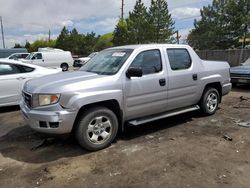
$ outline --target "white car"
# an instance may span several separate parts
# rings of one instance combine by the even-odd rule
[[[11,59],[15,60],[24,59],[31,53],[16,53],[12,54],[8,57],[5,59]]]
[[[23,63],[19,61],[5,59],[1,59],[0,62],[0,107],[7,106],[16,105],[18,104],[20,99],[21,99],[22,89],[25,82],[30,79],[56,73],[62,72],[62,69],[58,68],[59,69],[50,69],[34,65]]]
[[[82,64],[86,64],[85,63],[99,53],[97,52],[93,52],[87,57],[78,58],[82,61]]]
[[[25,60],[22,60],[22,62],[40,66],[44,67],[57,68],[62,68],[63,71],[67,71],[69,67],[73,66],[73,59],[71,53],[71,52],[58,49],[53,49],[55,50],[49,49],[43,49],[37,52],[33,52],[28,56],[27,56]]]

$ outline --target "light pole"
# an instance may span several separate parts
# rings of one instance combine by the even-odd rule
[[[5,48],[4,34],[2,20],[2,16],[0,16],[1,26],[2,40],[3,44],[3,48]]]

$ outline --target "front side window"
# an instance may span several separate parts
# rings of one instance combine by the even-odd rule
[[[109,50],[104,50],[99,53],[88,61],[80,70],[81,71],[91,72],[103,75],[112,75],[118,72],[127,59],[129,57],[133,50],[131,49],[107,49]]]
[[[192,61],[188,52],[186,49],[167,49],[167,53],[170,65],[172,70],[181,70],[190,68]]]
[[[31,58],[34,59],[42,59],[42,54],[41,53],[38,53],[34,54],[35,55]]]
[[[16,74],[20,73],[20,70],[15,66],[10,64],[0,63],[0,75],[5,75]]]
[[[21,54],[21,57],[19,57],[25,59],[28,55],[29,54]]]
[[[131,65],[131,67],[140,68],[142,68],[143,74],[143,75],[155,73],[160,72],[162,69],[161,55],[159,50],[147,50],[149,51],[145,51],[138,54],[134,60]]]

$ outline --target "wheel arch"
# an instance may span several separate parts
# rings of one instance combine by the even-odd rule
[[[118,120],[118,125],[119,123],[118,129],[122,131],[124,130],[124,126],[123,113],[117,100],[113,99],[109,100],[107,100],[94,103],[87,104],[81,107],[78,112],[73,125],[72,131],[73,133],[81,116],[84,113],[89,109],[95,107],[99,106],[108,108],[109,109],[115,114]]]
[[[207,88],[214,88],[218,91],[220,96],[219,97],[219,103],[221,103],[222,97],[222,86],[220,82],[211,82],[213,83],[209,83],[204,86],[203,92],[201,97],[200,100],[201,101],[205,91],[206,91]]]

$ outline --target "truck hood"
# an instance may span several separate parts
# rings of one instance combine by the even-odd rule
[[[250,74],[250,65],[246,66],[238,66],[230,68],[230,72],[232,73],[245,74]]]
[[[98,83],[102,82],[101,79],[102,81],[104,77],[109,77],[109,76],[94,74],[96,73],[92,73],[81,71],[77,71],[73,72],[64,72],[51,75],[49,75],[27,81],[25,85],[24,86],[24,91],[28,92],[29,93],[60,93],[70,91],[75,91],[82,90],[86,88],[90,88],[97,84]]]

